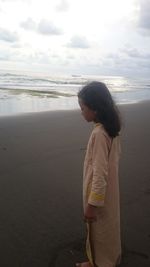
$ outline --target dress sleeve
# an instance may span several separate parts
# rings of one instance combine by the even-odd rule
[[[88,203],[95,206],[99,207],[104,206],[105,195],[106,191],[107,182],[108,170],[108,165],[109,149],[110,145],[109,138],[102,132],[104,131],[99,131],[94,134],[93,138],[92,151],[92,165],[93,175],[91,189],[89,196]]]

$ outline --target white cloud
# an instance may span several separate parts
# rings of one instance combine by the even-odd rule
[[[33,19],[29,17],[27,20],[20,23],[20,26],[26,30],[36,30],[37,26],[34,20]]]
[[[60,0],[59,4],[56,6],[56,10],[59,11],[64,12],[68,10],[69,9],[69,5],[68,1],[64,0]]]
[[[150,51],[149,53],[140,51],[136,48],[130,47],[127,48],[126,46],[126,48],[121,51],[123,52],[129,57],[134,59],[135,60],[140,60],[149,61],[150,59]]]
[[[141,57],[141,53],[139,52],[137,48],[134,48],[130,46],[126,46],[125,48],[120,50],[121,51],[129,57],[134,58],[140,58]]]
[[[139,17],[139,21],[138,25],[141,29],[141,33],[144,35],[150,35],[150,0],[141,0],[140,3]]]
[[[67,45],[67,47],[74,48],[78,48],[85,49],[90,47],[88,40],[87,41],[86,37],[82,36],[76,36],[78,35],[74,36],[73,36],[70,41]]]
[[[30,0],[0,0],[2,2],[30,2]]]
[[[0,61],[6,61],[10,60],[10,56],[9,53],[3,50],[1,50],[0,53]]]
[[[34,31],[41,34],[46,35],[61,35],[63,33],[62,29],[56,26],[51,22],[50,21],[45,19],[41,19],[39,23],[36,23],[33,19],[29,17],[27,20],[20,23],[20,26],[26,30],[33,31]]]
[[[0,59],[1,61],[5,61],[9,62],[10,61],[15,61],[13,62],[17,61],[17,58],[19,58],[20,54],[19,52],[18,54],[18,50],[12,49],[11,46],[5,47],[7,48],[3,47],[0,46]]]
[[[19,39],[19,37],[17,33],[16,32],[12,32],[6,29],[2,28],[0,28],[0,40],[1,40],[12,43],[18,41]]]
[[[63,30],[61,29],[53,24],[53,23],[47,20],[43,19],[39,22],[38,27],[38,32],[44,35],[60,35],[64,32],[61,31]]]

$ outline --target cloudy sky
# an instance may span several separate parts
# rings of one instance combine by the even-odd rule
[[[46,72],[53,74],[80,74],[113,75],[135,76],[139,75],[144,77],[149,76],[150,68],[150,0],[0,0],[0,69],[10,69]]]

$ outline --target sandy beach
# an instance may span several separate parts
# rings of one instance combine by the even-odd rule
[[[82,166],[87,142],[93,125],[85,122],[80,114],[80,111],[54,111],[14,116],[0,117],[0,267],[74,267],[76,261],[81,261],[85,258],[84,251],[85,226],[82,220]],[[123,259],[120,267],[150,267],[150,160],[149,152],[150,146],[149,138],[150,134],[149,116],[150,112],[150,101],[133,104],[120,106],[121,113],[123,124],[123,128],[121,140],[122,144],[122,155],[120,165],[121,222],[122,236]]]

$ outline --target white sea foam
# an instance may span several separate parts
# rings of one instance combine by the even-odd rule
[[[82,76],[78,75],[66,76],[56,76],[37,74],[25,73],[19,73],[11,71],[0,71],[0,114],[3,115],[13,114],[25,112],[33,112],[49,110],[78,109],[77,94],[80,88],[87,82],[95,80],[105,82],[107,85],[116,102],[121,104],[128,103],[132,103],[150,99],[150,79],[131,78],[127,78],[118,76]]]

